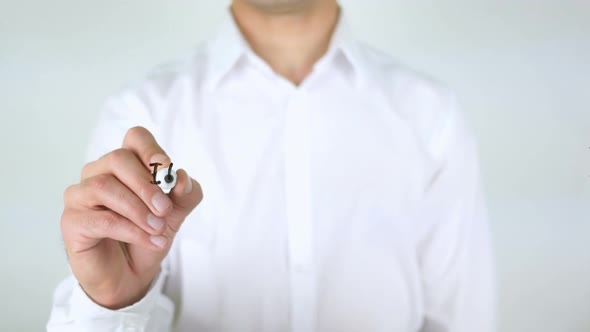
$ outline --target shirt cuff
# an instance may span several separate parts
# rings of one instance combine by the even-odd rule
[[[166,271],[163,269],[153,281],[146,295],[139,301],[127,307],[116,310],[107,309],[95,303],[85,292],[74,278],[75,283],[70,300],[70,319],[77,322],[77,324],[82,325],[90,324],[91,326],[101,320],[107,320],[114,326],[130,328],[141,330],[145,329],[148,324],[151,314],[157,305],[162,306],[171,311],[173,306],[170,300],[162,295],[162,291],[166,277]]]

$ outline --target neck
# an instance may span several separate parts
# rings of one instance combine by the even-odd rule
[[[290,11],[274,11],[266,10],[253,6],[245,0],[234,0],[231,7],[234,18],[244,37],[254,52],[267,63],[278,74],[284,77],[296,85],[300,84],[311,71],[314,65],[328,50],[332,34],[338,20],[339,8],[335,0],[325,0],[311,1]]]

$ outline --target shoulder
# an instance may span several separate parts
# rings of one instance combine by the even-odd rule
[[[165,136],[168,130],[165,125],[179,115],[179,106],[186,102],[187,98],[191,96],[200,83],[205,72],[206,56],[203,45],[196,50],[155,67],[146,74],[120,88],[106,99],[99,115],[89,155],[93,158],[105,151],[109,151],[119,145],[126,131],[130,128],[136,126],[142,126],[148,129],[159,139]],[[109,142],[105,141],[105,137],[109,137]]]
[[[404,64],[393,57],[378,49],[360,42],[355,42],[355,48],[361,73],[365,87],[368,91],[375,92],[375,97],[384,100],[396,117],[400,118],[409,126],[426,151],[434,159],[442,158],[454,138],[459,138],[462,142],[471,143],[473,138],[466,124],[455,95],[445,84],[425,73]]]
[[[129,105],[142,106],[150,108],[163,103],[188,89],[193,90],[202,84],[203,78],[206,74],[207,55],[205,43],[200,46],[188,53],[155,66],[144,75],[130,82],[120,89],[113,97]]]
[[[380,91],[394,99],[397,106],[401,103],[412,103],[414,111],[417,106],[425,106],[429,105],[434,108],[439,112],[444,110],[436,107],[442,106],[454,98],[453,95],[446,85],[429,75],[402,63],[393,57],[378,49],[360,42],[355,42],[355,52],[360,69],[368,88]],[[412,109],[405,109],[404,112],[412,112]]]

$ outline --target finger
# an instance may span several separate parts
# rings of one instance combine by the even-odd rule
[[[81,184],[71,187],[66,190],[65,196],[66,206],[77,207],[81,206],[90,209],[96,209],[104,206],[133,222],[145,231],[151,234],[160,234],[164,231],[165,219],[152,214],[149,209],[141,199],[127,187],[111,174],[101,174],[84,180]]]
[[[150,235],[133,223],[124,217],[112,211],[107,210],[95,211],[69,209],[64,211],[62,219],[62,230],[68,251],[74,253],[82,252],[96,246],[102,239],[111,239],[122,242],[140,246],[157,251],[161,251],[165,249],[168,243],[168,239],[164,236],[160,235]]]
[[[137,126],[128,130],[124,138],[122,147],[133,152],[146,167],[151,170],[153,169],[149,165],[153,163],[158,163],[163,164],[159,167],[167,167],[171,163],[170,159],[163,149],[159,145],[154,137],[148,130],[143,127]]]
[[[170,193],[169,196],[174,203],[174,208],[170,215],[167,217],[168,227],[172,229],[175,233],[179,230],[180,226],[186,217],[203,199],[203,193],[200,184],[189,176],[185,170],[179,169],[177,172],[177,184]]]
[[[83,168],[82,177],[82,181],[89,178],[104,174],[112,174],[122,183],[126,186],[142,200],[145,205],[149,207],[152,213],[159,217],[165,217],[172,209],[173,205],[171,200],[162,191],[157,185],[151,183],[152,178],[145,168],[134,153],[126,149],[118,149],[107,154],[96,161],[88,164]]]

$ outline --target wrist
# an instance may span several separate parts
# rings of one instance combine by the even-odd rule
[[[149,290],[151,285],[151,281],[144,284],[137,281],[133,282],[139,287],[129,287],[127,283],[122,282],[116,287],[86,287],[80,284],[80,287],[88,297],[90,299],[95,303],[100,306],[110,310],[118,310],[132,305],[138,302],[145,297]]]

